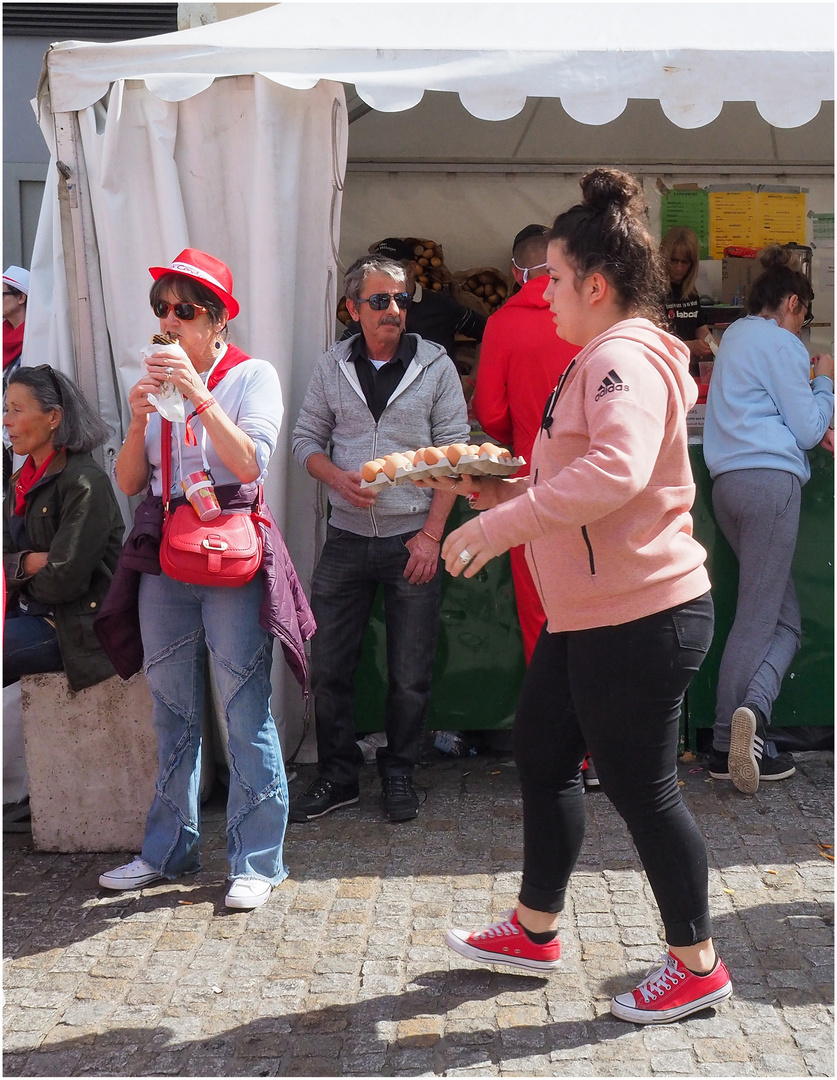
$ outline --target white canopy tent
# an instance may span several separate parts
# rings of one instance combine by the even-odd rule
[[[259,72],[284,86],[307,90],[323,78],[355,85],[358,95],[377,111],[402,111],[418,103],[426,89],[457,92],[466,108],[482,119],[501,120],[518,114],[528,96],[560,97],[567,113],[583,123],[602,124],[621,114],[629,98],[659,98],[668,117],[682,127],[695,128],[714,120],[726,100],[755,100],[764,119],[779,127],[793,127],[809,121],[833,92],[833,14],[829,3],[681,3],[677,4],[565,3],[462,4],[286,3],[226,22],[144,40],[99,46],[66,43],[53,50],[48,66],[54,111],[80,110],[102,98],[116,79],[143,79],[155,96],[179,102],[206,89],[216,77]]]
[[[37,101],[38,117],[53,157],[34,252],[24,363],[49,362],[75,377],[115,430],[105,454],[113,459],[125,430],[127,391],[139,375],[139,351],[156,328],[147,305],[148,266],[167,262],[186,245],[206,249],[230,264],[242,313],[231,327],[234,342],[277,367],[286,401],[285,441],[272,464],[267,493],[304,581],[310,577],[323,510],[312,483],[288,458],[289,437],[313,364],[332,337],[339,273],[337,250],[348,134],[344,83],[375,110],[392,112],[412,108],[427,90],[456,91],[466,109],[479,118],[499,121],[517,115],[529,97],[559,97],[566,112],[583,124],[604,124],[622,113],[629,99],[658,99],[667,117],[684,129],[711,123],[726,101],[754,101],[764,119],[778,128],[803,125],[833,96],[833,11],[831,3],[603,4],[588,3],[285,3],[228,21],[158,37],[110,44],[68,42],[53,46],[47,55]]]

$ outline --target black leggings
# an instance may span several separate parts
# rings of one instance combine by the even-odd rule
[[[515,718],[514,753],[522,787],[524,820],[524,864],[520,903],[537,911],[556,912],[563,910],[567,885],[582,845],[585,828],[585,795],[580,769],[586,750],[592,756],[602,788],[628,826],[657,901],[670,946],[691,946],[712,936],[708,904],[708,867],[704,840],[681,795],[676,768],[680,713],[684,692],[711,645],[714,617],[710,592],[695,600],[626,624],[552,634],[542,631],[528,668]]]

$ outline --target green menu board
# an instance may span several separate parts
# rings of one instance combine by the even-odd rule
[[[702,189],[677,190],[673,189],[663,195],[661,206],[661,239],[671,227],[684,226],[693,230],[698,237],[700,249],[700,259],[709,258],[709,203],[708,192]]]

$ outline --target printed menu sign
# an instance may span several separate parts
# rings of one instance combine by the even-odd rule
[[[667,191],[661,202],[661,238],[673,227],[688,227],[697,234],[700,250],[699,257],[703,259],[709,257],[709,195],[705,189],[687,190],[675,190]]]
[[[729,246],[748,247],[760,245],[755,242],[757,223],[757,193],[753,191],[709,192],[710,228],[710,257],[714,259],[723,259],[724,249]]]
[[[759,191],[757,199],[758,220],[757,225],[757,246],[762,247],[770,243],[795,243],[801,245],[805,245],[805,193],[796,193]]]

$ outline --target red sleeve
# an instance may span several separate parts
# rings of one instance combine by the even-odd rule
[[[473,405],[473,411],[482,428],[496,443],[512,446],[514,433],[507,390],[509,364],[508,355],[502,344],[502,335],[496,328],[493,318],[488,318],[481,347]]]

